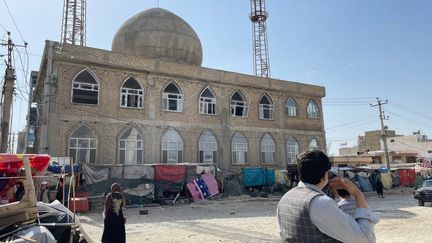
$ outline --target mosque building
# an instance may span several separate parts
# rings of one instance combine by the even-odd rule
[[[299,152],[315,148],[326,149],[322,107],[322,99],[325,95],[324,87],[270,78],[261,77],[202,67],[203,52],[200,39],[190,25],[181,18],[165,9],[153,8],[136,14],[123,24],[113,38],[111,51],[47,41],[41,63],[35,91],[35,99],[38,103],[39,113],[36,145],[39,153],[47,153],[53,156],[71,156],[77,163],[104,164],[124,164],[128,165],[168,163],[216,163],[219,168],[230,171],[237,171],[244,166],[267,166],[283,169],[289,164],[295,164],[295,157]]]

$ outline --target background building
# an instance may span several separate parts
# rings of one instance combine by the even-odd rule
[[[323,87],[269,78],[265,78],[201,67],[202,51],[200,40],[194,31],[183,19],[164,9],[154,8],[142,12],[127,20],[120,28],[113,39],[111,51],[47,41],[42,59],[35,93],[39,112],[37,132],[37,145],[39,153],[48,153],[55,157],[72,156],[77,163],[118,164],[141,164],[190,162],[197,163],[217,163],[220,168],[235,171],[246,165],[250,166],[265,165],[282,168],[295,162],[295,156],[302,151],[315,148],[326,149],[321,99],[326,95]]]

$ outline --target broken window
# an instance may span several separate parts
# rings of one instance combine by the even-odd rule
[[[70,157],[72,157],[74,162],[79,164],[88,163],[96,163],[96,145],[97,141],[92,131],[87,125],[82,125],[74,131],[71,135],[69,141],[69,147]]]
[[[165,133],[162,139],[162,163],[181,163],[182,161],[183,147],[183,142],[178,132],[173,129],[168,129]]]
[[[199,103],[199,113],[202,114],[212,115],[216,114],[216,100],[215,96],[211,90],[209,89],[211,88],[207,88],[205,89],[204,89],[200,96]]]
[[[286,116],[289,116],[294,117],[298,116],[298,106],[295,100],[291,97],[289,97],[286,102],[285,104]]]
[[[313,118],[318,119],[320,115],[318,106],[317,105],[313,100],[310,100],[307,106],[307,117],[309,118]]]
[[[143,106],[143,98],[144,100],[143,90],[138,81],[131,77],[126,80],[122,86],[121,91],[121,98],[120,103],[121,107],[136,108],[142,108]]]
[[[236,132],[232,139],[232,163],[235,164],[245,164],[247,160],[248,144],[243,134]]]
[[[275,149],[275,143],[272,137],[271,137],[268,133],[264,135],[261,141],[261,154],[262,162],[266,164],[269,163],[274,163]]]
[[[163,92],[162,97],[163,101],[162,102],[162,107],[163,111],[167,111],[182,112],[183,110],[183,95],[180,91],[178,87],[172,82],[168,85],[167,85]]]
[[[231,114],[232,116],[241,117],[246,117],[248,114],[248,104],[245,99],[240,92],[237,91],[232,95],[231,100],[231,105],[230,103],[231,109]]]
[[[143,144],[142,137],[138,130],[130,126],[120,137],[119,142],[119,162],[122,164],[134,165],[135,164],[141,164],[143,161]]]
[[[72,103],[91,104],[98,104],[99,88],[99,84],[97,80],[93,74],[87,69],[85,69],[78,74],[73,80],[72,99]]]
[[[259,103],[259,119],[272,120],[274,119],[274,107],[270,97],[268,95],[264,95],[261,99]]]
[[[287,158],[287,163],[290,164],[296,164],[296,160],[297,156],[299,153],[299,144],[295,138],[292,137],[288,139],[286,144]]]
[[[209,131],[205,130],[203,134],[200,136],[199,143],[199,163],[216,163],[217,148],[217,144],[215,136]]]

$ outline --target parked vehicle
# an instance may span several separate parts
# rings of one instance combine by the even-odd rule
[[[424,206],[424,203],[427,202],[432,202],[432,179],[428,179],[424,181],[422,185],[413,192],[414,194],[414,198],[418,200],[418,205],[420,206]]]

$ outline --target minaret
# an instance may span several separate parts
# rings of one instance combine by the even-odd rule
[[[266,21],[268,14],[265,10],[265,0],[250,0],[251,4],[251,13],[249,17],[252,22],[253,42],[253,54],[254,74],[257,76],[266,77],[270,77],[270,68],[268,48],[266,25]]]

